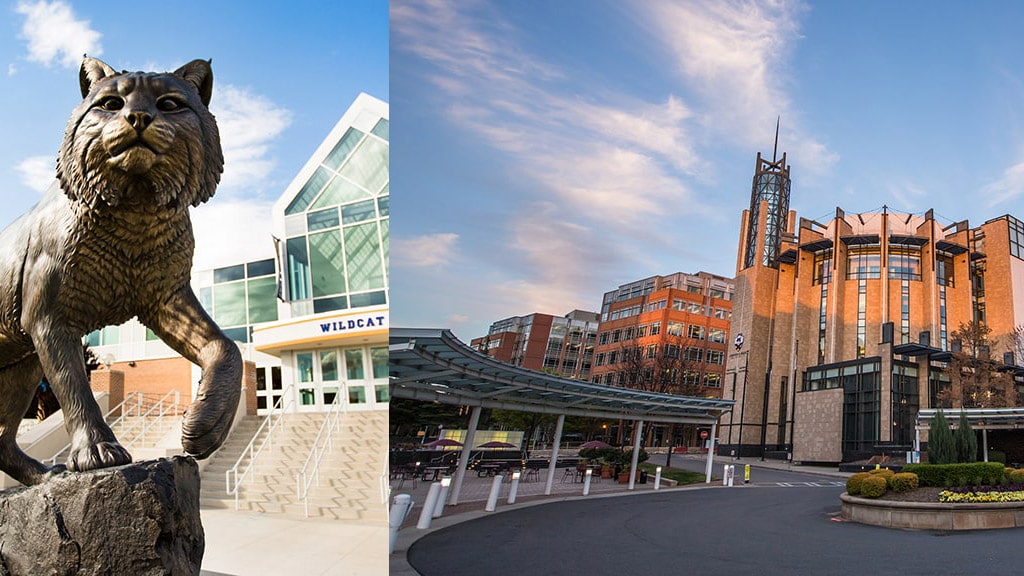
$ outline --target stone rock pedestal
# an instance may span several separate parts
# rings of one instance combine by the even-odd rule
[[[39,486],[0,491],[0,576],[112,574],[117,575],[199,575],[205,543],[199,508],[199,476],[197,464],[191,457],[175,457],[80,473],[66,472]]]

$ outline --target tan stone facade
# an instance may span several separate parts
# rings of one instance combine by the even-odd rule
[[[856,459],[868,453],[908,448],[913,439],[913,418],[919,408],[931,407],[936,390],[929,382],[940,372],[952,346],[951,335],[963,324],[976,319],[992,329],[992,358],[999,358],[1011,348],[1011,332],[1024,321],[1024,224],[1010,216],[998,217],[972,229],[967,222],[939,223],[930,210],[922,216],[888,211],[850,215],[837,208],[835,218],[825,224],[800,218],[790,211],[778,233],[779,257],[771,262],[745,256],[753,245],[758,255],[771,240],[763,237],[771,204],[763,199],[757,207],[742,212],[732,332],[743,335],[743,342],[729,349],[724,397],[737,401],[733,412],[723,417],[719,440],[722,452],[746,455],[791,455],[797,461],[828,462]]]

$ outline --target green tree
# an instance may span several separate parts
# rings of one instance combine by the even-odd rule
[[[977,461],[977,439],[975,434],[968,421],[966,414],[961,410],[958,427],[954,436],[958,462],[968,463]]]
[[[957,458],[953,434],[946,420],[942,410],[938,410],[933,420],[929,429],[928,453],[929,463],[936,464],[944,464],[955,463]]]

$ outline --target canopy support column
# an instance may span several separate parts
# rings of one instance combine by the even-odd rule
[[[470,419],[465,440],[460,456],[456,474],[455,482],[450,495],[449,503],[454,506],[458,504],[458,500],[468,464],[470,450],[475,441],[475,435],[482,409],[479,405],[473,407],[471,412]]]
[[[983,442],[983,462],[989,462],[988,445],[987,428],[982,428]]]
[[[712,424],[710,436],[708,442],[708,450],[705,475],[706,477],[706,483],[711,483],[714,454],[717,441],[717,421]]]
[[[644,421],[642,420],[636,420],[635,425],[634,442],[631,462],[628,489],[633,491],[638,469],[638,462],[642,432]]]
[[[551,459],[549,463],[544,495],[551,495],[553,487],[553,481],[556,471],[557,460],[559,452],[560,444],[565,418],[565,414],[560,414],[557,419],[553,441]]]

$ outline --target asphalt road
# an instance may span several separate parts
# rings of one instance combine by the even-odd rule
[[[941,574],[1017,574],[1024,560],[1023,532],[1014,530],[952,532],[892,530],[839,521],[839,496],[845,488],[818,476],[755,469],[762,474],[786,474],[786,480],[765,480],[748,486],[652,492],[621,497],[587,499],[553,503],[505,512],[458,524],[430,534],[414,543],[408,552],[408,562],[424,576],[449,576],[509,573],[537,575],[631,575],[635,574],[764,575],[820,574],[862,576],[866,574],[934,575]]]

